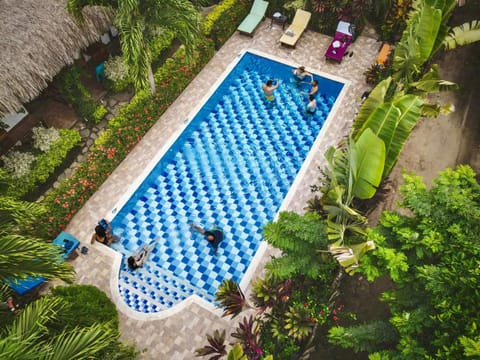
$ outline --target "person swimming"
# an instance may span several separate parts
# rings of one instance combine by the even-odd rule
[[[140,249],[134,254],[127,259],[127,263],[130,269],[134,270],[142,266],[147,259],[148,256],[154,246],[155,245],[152,244],[148,245],[143,245],[141,249]]]
[[[222,230],[217,228],[206,230],[199,226],[192,223],[192,224],[189,225],[196,231],[203,235],[207,241],[211,244],[214,250],[215,254],[217,253],[217,250],[220,243],[223,239],[224,235]]]

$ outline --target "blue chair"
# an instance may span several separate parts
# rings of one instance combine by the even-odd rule
[[[102,63],[95,67],[95,73],[97,81],[99,81],[105,78],[106,77],[105,72],[105,64],[103,61]]]
[[[30,276],[22,280],[15,281],[11,280],[7,281],[10,288],[14,290],[17,294],[22,295],[45,282],[47,279],[40,277],[32,277]],[[63,253],[62,257],[64,260],[67,259],[70,254],[77,249],[80,243],[79,241],[71,235],[65,232],[61,232],[53,241],[52,243],[59,246],[63,249]]]

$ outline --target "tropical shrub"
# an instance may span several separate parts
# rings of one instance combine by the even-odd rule
[[[107,79],[107,84],[108,88],[115,92],[119,92],[127,90],[129,87],[133,86],[133,80],[129,76],[128,69],[121,56],[115,56],[109,58],[105,63],[104,73]]]
[[[61,252],[58,246],[52,244],[51,239],[41,237],[37,230],[39,220],[45,213],[45,209],[41,204],[22,201],[5,195],[5,191],[10,179],[3,169],[0,169],[0,212],[1,216],[0,237],[0,298],[6,299],[6,289],[9,285],[9,281],[16,279],[24,279],[29,276],[41,276],[45,278],[61,278],[66,281],[73,281],[74,273],[72,266],[63,260]]]
[[[408,15],[412,5],[413,0],[378,0],[374,2],[374,15],[375,23],[380,30],[379,33],[382,40],[389,42],[396,42],[398,40],[405,29]]]
[[[42,230],[51,235],[55,235],[59,231],[63,230],[73,216],[141,139],[144,135],[209,60],[213,55],[213,46],[209,40],[198,41],[193,61],[188,62],[185,57],[185,51],[182,47],[175,53],[174,60],[166,62],[157,72],[154,78],[160,90],[152,97],[148,91],[141,91],[136,94],[130,103],[121,108],[118,115],[111,119],[107,128],[96,141],[85,162],[80,165],[72,176],[61,183],[59,187],[50,192],[44,199],[44,203],[49,211],[49,216],[42,222]]]
[[[81,83],[80,76],[80,72],[76,65],[74,65],[65,68],[56,78],[56,83],[61,92],[72,105],[81,117],[87,121],[96,124],[102,120],[106,112],[100,118],[101,111],[97,112],[97,108],[100,106],[92,98],[85,86]]]
[[[2,335],[0,339],[0,357],[4,359],[68,359],[105,358],[96,356],[117,341],[118,336],[110,326],[97,323],[87,328],[78,328],[53,335],[49,334],[48,324],[55,321],[59,318],[59,313],[64,305],[60,299],[49,297],[43,297],[28,305],[15,319],[13,323],[2,330]]]
[[[383,294],[382,298],[388,303],[392,314],[390,322],[399,332],[399,340],[395,349],[381,352],[391,358],[414,359],[464,359],[470,348],[468,339],[474,339],[478,334],[477,326],[480,322],[478,311],[480,274],[476,269],[480,269],[480,247],[478,236],[480,229],[480,184],[476,181],[475,174],[470,167],[462,165],[453,170],[449,169],[442,171],[429,190],[419,176],[404,174],[405,184],[399,188],[403,198],[399,206],[408,211],[396,212],[383,212],[379,225],[369,231],[369,238],[377,243],[377,251],[368,253],[363,257],[361,270],[371,280],[386,274],[394,281],[395,289]]]
[[[3,162],[3,167],[13,178],[17,179],[21,178],[25,176],[30,172],[33,165],[36,159],[34,155],[29,152],[12,151],[2,156],[1,159]]]
[[[224,0],[213,9],[206,17],[203,21],[202,26],[203,27],[202,31],[205,36],[213,40],[216,49],[220,48],[236,30],[239,24],[248,13],[252,4],[252,0]]]
[[[59,311],[57,320],[48,324],[47,326],[51,335],[55,335],[65,331],[69,331],[80,328],[87,328],[96,324],[102,324],[111,329],[113,339],[118,339],[120,335],[118,315],[115,305],[107,295],[99,289],[90,285],[74,285],[70,286],[58,286],[51,289],[51,297],[61,300],[64,304],[63,308]],[[128,360],[137,358],[138,352],[135,347],[126,345],[117,340],[113,342],[107,347],[97,354],[96,359],[119,359]]]
[[[235,317],[245,309],[256,309],[255,317],[244,317],[240,322],[236,330],[231,335],[238,340],[249,359],[260,359],[260,355],[268,354],[279,360],[285,360],[298,357],[308,349],[309,340],[316,326],[327,327],[336,322],[343,316],[351,316],[351,314],[341,314],[342,306],[336,306],[331,294],[331,287],[334,277],[333,272],[326,276],[313,280],[307,278],[302,275],[283,281],[274,276],[271,272],[267,271],[265,279],[259,279],[255,281],[251,298],[254,307],[247,303],[245,296],[237,283],[231,280],[225,280],[220,287],[217,296],[218,306],[223,308],[223,316]],[[203,356],[215,354],[220,358],[225,352],[225,336],[217,331],[214,335],[207,337],[209,345],[197,350],[197,356]]]
[[[300,275],[304,275],[308,278],[317,280],[321,279],[330,278],[335,268],[335,264],[332,260],[331,256],[327,253],[327,235],[325,225],[321,220],[319,215],[312,213],[308,213],[302,216],[293,212],[281,212],[277,221],[269,223],[264,227],[263,234],[266,241],[282,251],[282,256],[274,259],[265,266],[274,277],[280,280],[286,280]]]
[[[38,154],[34,159],[34,163],[29,167],[29,171],[22,174],[19,178],[14,172],[11,177],[16,180],[11,182],[6,193],[7,195],[20,198],[29,192],[35,189],[38,185],[46,182],[51,174],[53,174],[56,168],[63,163],[68,153],[77,145],[81,142],[81,137],[77,130],[63,129],[58,130],[59,137],[58,140],[53,143],[47,152]],[[17,162],[17,168],[23,165],[22,161],[12,159]]]
[[[373,352],[381,350],[395,344],[398,340],[398,334],[394,326],[387,322],[383,321],[374,321],[366,323],[347,327],[338,326],[330,328],[328,335],[328,339],[330,343],[346,348],[350,348],[357,352],[365,351],[369,352]]]
[[[175,40],[174,33],[170,31],[163,31],[151,40],[149,44],[152,61],[152,69],[155,73],[162,64],[163,66],[163,61],[162,56],[165,52],[171,48],[174,41]]]
[[[288,2],[283,6],[287,11],[290,16],[294,16],[296,9],[303,8],[312,12],[311,25],[313,29],[329,35],[333,35],[337,26],[339,20],[344,20],[353,24],[356,28],[353,38],[354,40],[362,31],[365,21],[365,16],[371,11],[372,1],[368,0],[312,0],[311,2],[293,1]]]
[[[55,141],[59,138],[59,133],[58,129],[52,127],[52,128],[36,127],[32,129],[33,136],[34,148],[38,149],[44,152],[47,152]]]

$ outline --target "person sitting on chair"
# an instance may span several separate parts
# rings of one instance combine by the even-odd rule
[[[192,223],[192,224],[189,225],[195,230],[201,234],[204,235],[205,239],[211,244],[214,249],[215,253],[216,254],[218,247],[218,246],[223,239],[224,237],[223,231],[215,228],[210,230],[206,230]]]
[[[143,245],[141,249],[127,259],[127,263],[130,269],[134,270],[142,266],[147,259],[148,256],[153,247],[154,246]]]
[[[95,228],[95,232],[92,236],[91,240],[91,244],[94,244],[96,240],[97,241],[106,245],[110,245],[115,239],[112,233],[111,234],[112,229],[109,222],[106,220],[102,220]]]

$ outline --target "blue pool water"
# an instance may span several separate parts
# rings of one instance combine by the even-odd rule
[[[119,292],[126,303],[135,310],[145,313],[158,312],[169,308],[194,294],[212,303],[221,280],[231,278],[240,283],[262,240],[261,232],[264,225],[273,220],[343,86],[342,83],[316,76],[320,90],[317,96],[318,110],[314,115],[304,114],[307,98],[296,85],[290,81],[292,67],[246,52],[139,187],[111,222],[115,233],[122,239],[111,247],[124,255],[119,275]],[[190,222],[208,229],[217,226],[223,229],[225,236],[216,253],[201,234],[191,231]],[[145,244],[154,241],[156,245],[143,267],[134,271],[128,269],[125,259]],[[273,107],[264,99],[260,84],[270,78],[279,78],[281,83],[275,94],[275,103]]]

